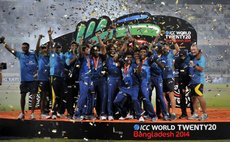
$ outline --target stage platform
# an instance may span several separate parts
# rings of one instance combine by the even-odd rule
[[[147,139],[168,140],[197,140],[195,139],[203,140],[210,139],[208,140],[223,139],[230,139],[229,131],[230,125],[230,110],[226,109],[208,109],[209,119],[204,121],[193,120],[179,119],[172,121],[164,121],[159,119],[155,122],[150,121],[152,120],[147,120],[143,123],[141,123],[136,120],[115,120],[111,121],[91,120],[86,120],[78,121],[65,118],[59,118],[55,120],[49,119],[39,119],[40,115],[39,111],[36,111],[36,120],[29,120],[29,110],[26,114],[26,118],[22,121],[16,119],[19,113],[18,111],[6,112],[0,112],[0,139],[17,138],[32,138],[36,137],[41,138],[57,138],[80,139],[104,139],[108,140],[112,139],[119,140],[143,140]],[[179,118],[179,112],[178,115]]]

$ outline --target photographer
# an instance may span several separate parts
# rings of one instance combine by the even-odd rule
[[[25,113],[24,108],[25,110],[25,103],[26,95],[29,91],[32,95],[32,105],[30,119],[35,119],[34,111],[36,103],[36,97],[38,86],[36,79],[37,81],[37,61],[35,53],[29,51],[30,46],[29,43],[26,42],[22,43],[21,50],[23,51],[18,51],[14,49],[12,49],[5,41],[3,36],[0,41],[1,41],[6,49],[16,57],[19,59],[20,65],[20,73],[21,79],[20,90],[21,98],[20,102],[21,108],[21,112],[17,118],[21,120],[25,118]]]
[[[187,120],[187,113],[186,108],[187,108],[185,96],[186,94],[186,88],[188,85],[190,81],[189,72],[189,64],[190,58],[187,53],[187,50],[183,49],[182,48],[179,52],[179,55],[175,60],[174,68],[178,70],[178,75],[179,75],[178,79],[178,83],[180,95],[180,105],[182,114],[181,115],[179,118],[180,119],[186,118]],[[192,107],[192,103],[191,106],[191,111],[193,111]]]

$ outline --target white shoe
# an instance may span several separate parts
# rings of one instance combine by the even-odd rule
[[[189,116],[188,120],[198,120],[199,118],[198,114],[195,114],[195,113],[190,117]]]
[[[125,120],[125,118],[121,116],[119,119],[120,120]]]
[[[63,114],[61,114],[57,112],[57,117],[60,118],[65,118],[67,117]]]
[[[144,122],[145,121],[143,117],[142,116],[138,119],[139,121],[140,122]]]
[[[56,115],[52,115],[51,119],[52,118],[53,119],[57,119],[57,116]]]
[[[153,117],[152,119],[152,123],[153,122],[157,121],[157,117]]]
[[[22,113],[20,113],[18,117],[18,120],[24,120],[25,119],[25,115]]]
[[[41,114],[41,119],[50,119],[52,117],[46,114]]]
[[[114,121],[114,117],[112,116],[108,116],[108,120],[112,121],[113,119]]]
[[[134,119],[134,116],[129,114],[126,116],[126,119]]]
[[[105,116],[100,116],[100,120],[106,120],[108,118]]]
[[[32,120],[35,120],[35,116],[33,112],[30,116],[31,121]]]
[[[208,119],[208,114],[205,113],[204,115],[203,113],[199,119],[200,121],[204,121],[204,120]]]

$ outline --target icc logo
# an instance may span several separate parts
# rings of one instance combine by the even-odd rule
[[[137,130],[142,131],[149,131],[151,129],[151,125],[143,125],[135,124],[133,128],[134,128],[135,131],[139,131]]]
[[[140,129],[140,126],[137,124],[134,125],[134,130],[136,130],[136,131]]]

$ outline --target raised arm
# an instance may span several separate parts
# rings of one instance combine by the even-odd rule
[[[152,42],[153,46],[154,45],[158,43],[158,41],[163,33],[164,32],[162,32],[158,34]]]
[[[101,46],[100,50],[103,56],[104,55],[107,53],[106,48],[106,46]]]
[[[73,54],[73,58],[66,61],[69,61],[65,64],[69,65],[76,61],[77,57],[76,52],[76,48],[75,48],[71,51]]]
[[[98,33],[97,31],[96,36],[99,42],[99,45],[102,47],[106,46],[103,42],[100,37],[101,33],[99,31]]]
[[[42,38],[43,36],[44,38],[44,36],[40,34],[38,38],[38,40],[36,46],[35,53],[38,54],[40,50],[40,42]]]
[[[108,33],[106,37],[105,38],[106,41],[109,40],[111,32],[111,31],[110,27],[107,31],[108,31]]]
[[[180,48],[176,41],[176,40],[172,35],[171,37],[171,41],[173,42],[175,49],[173,51],[174,55],[178,53],[180,50]]]
[[[124,41],[124,42],[119,52],[123,52],[123,53],[127,51],[127,47],[128,41]]]
[[[12,48],[6,43],[5,38],[6,37],[2,37],[0,38],[1,42],[2,44],[3,42],[3,46],[11,53],[15,56],[16,56],[16,50]]]
[[[54,42],[52,38],[53,30],[52,31],[51,26],[48,31],[49,41],[49,47],[53,47],[51,46],[55,43]]]
[[[84,45],[83,46],[83,41],[84,37],[83,36],[80,40],[78,51],[80,57],[83,57],[83,53],[82,49]]]

